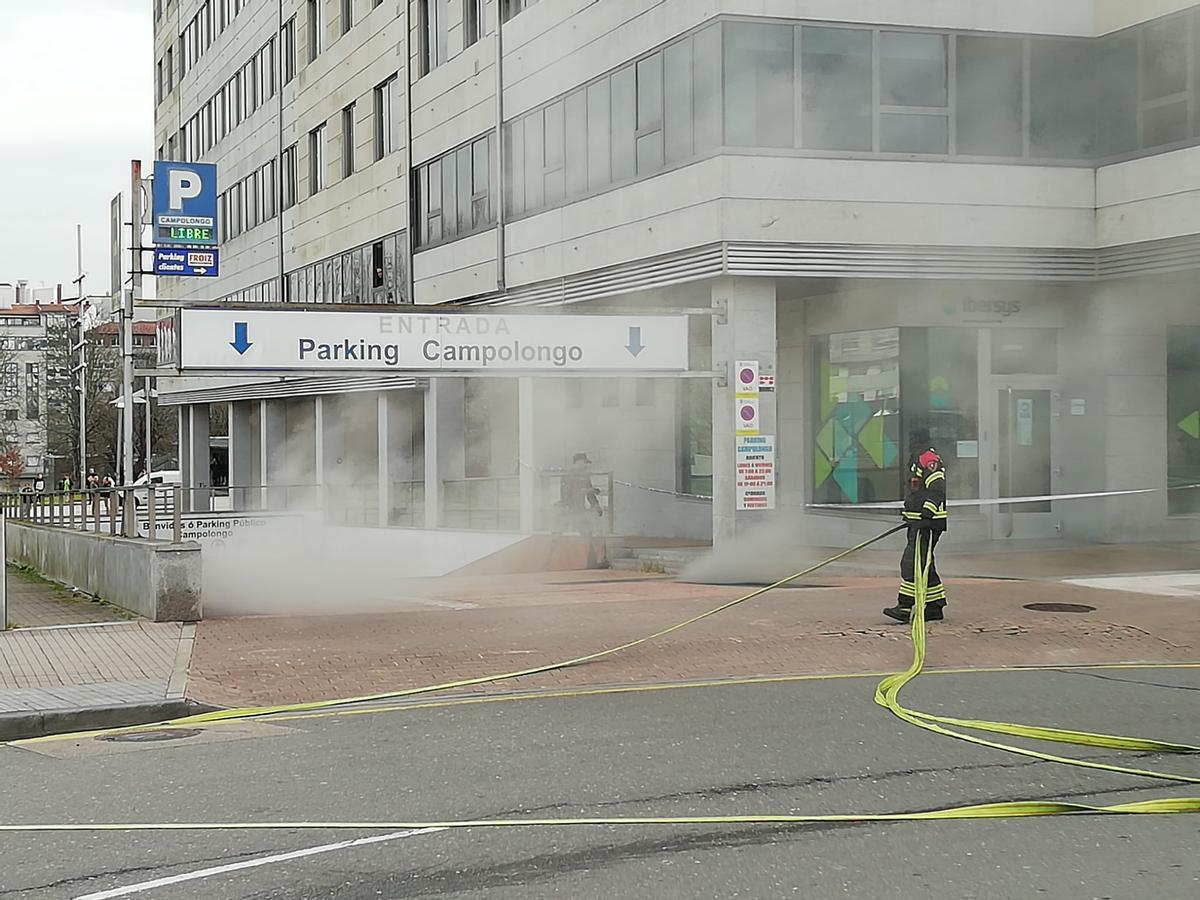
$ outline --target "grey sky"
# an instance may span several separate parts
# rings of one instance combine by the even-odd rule
[[[86,288],[89,293],[108,293],[108,208],[111,197],[128,186],[130,158],[140,158],[149,163],[153,159],[152,0],[0,0],[0,282],[26,278],[31,284],[63,282],[66,294],[76,273],[75,224],[83,224]]]

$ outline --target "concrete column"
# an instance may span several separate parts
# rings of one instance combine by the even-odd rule
[[[776,374],[778,357],[776,333],[776,291],[774,281],[767,279],[721,278],[712,287],[712,304],[719,314],[713,318],[712,343],[713,369],[727,375],[713,390],[713,546],[730,541],[737,535],[739,527],[759,521],[773,514],[758,511],[736,512],[735,454],[735,363],[740,360],[758,360],[761,374]],[[760,396],[760,433],[776,436],[777,471],[779,455],[775,393],[767,393]]]
[[[267,509],[278,510],[287,508],[288,486],[295,476],[289,471],[288,458],[288,435],[285,400],[262,400],[263,470],[263,484],[272,486],[267,492]]]
[[[246,486],[255,484],[255,456],[258,452],[258,436],[254,431],[255,422],[252,413],[252,400],[229,403],[229,475],[231,508],[240,511],[250,508],[252,497]]]
[[[190,510],[190,494],[188,490],[193,484],[191,453],[190,423],[190,405],[177,407],[177,429],[178,439],[177,443],[182,484],[184,491],[182,499],[184,510]]]
[[[314,476],[316,488],[316,505],[319,510],[324,510],[325,504],[325,465],[324,396],[315,396],[314,401],[314,421],[315,457]]]
[[[425,432],[424,455],[425,503],[425,528],[436,528],[442,526],[442,480],[464,478],[465,470],[465,382],[462,378],[432,377],[426,393],[424,422]]]
[[[390,524],[391,496],[391,479],[389,445],[389,412],[388,393],[381,391],[377,396],[377,429],[378,451],[377,455],[378,475],[378,524],[382,527],[386,527]]]
[[[539,491],[539,479],[537,467],[534,391],[534,380],[530,377],[521,377],[518,383],[518,460],[520,503],[520,514],[519,525],[521,533],[530,534],[535,530],[537,523],[537,511]]]
[[[193,490],[189,491],[190,496],[185,508],[193,512],[206,512],[211,510],[211,455],[209,435],[210,408],[208,404],[195,404],[187,407],[189,420],[188,433],[188,454],[190,469],[188,483]]]

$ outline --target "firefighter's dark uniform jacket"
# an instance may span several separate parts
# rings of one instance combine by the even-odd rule
[[[948,516],[946,504],[945,473],[944,468],[924,474],[917,486],[905,500],[902,516],[908,527],[908,541],[901,560],[901,582],[897,601],[902,608],[914,606],[916,591],[915,578],[916,544],[919,535],[921,556],[929,561],[927,576],[927,604],[945,605],[946,592],[936,568],[933,552],[942,534],[947,530]]]
[[[945,472],[941,468],[924,476],[920,485],[910,493],[904,504],[903,519],[911,527],[930,530],[939,534],[946,532],[948,518],[946,505]]]

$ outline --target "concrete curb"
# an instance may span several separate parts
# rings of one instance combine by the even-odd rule
[[[150,724],[214,710],[219,708],[180,698],[121,705],[0,713],[0,742],[93,730]]]

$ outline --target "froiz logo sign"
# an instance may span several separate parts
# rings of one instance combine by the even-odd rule
[[[961,300],[961,304],[948,303],[944,304],[944,311],[947,316],[953,316],[960,313],[964,315],[982,315],[999,316],[1003,318],[1018,314],[1022,311],[1022,303],[1017,300],[978,300],[966,297]]]

